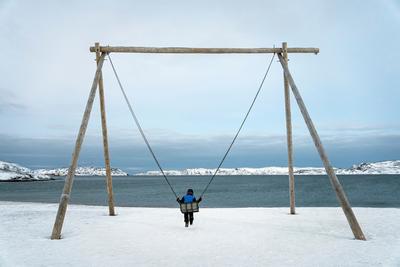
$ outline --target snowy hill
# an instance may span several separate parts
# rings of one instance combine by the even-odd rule
[[[400,174],[400,160],[393,161],[387,161],[371,163],[362,163],[358,165],[354,165],[350,168],[335,168],[336,173],[339,175],[354,175],[371,174]],[[288,173],[287,167],[264,167],[262,168],[221,168],[218,173],[218,175],[287,175]],[[213,175],[216,169],[194,168],[193,169],[177,170],[166,170],[164,174],[171,176],[207,175]],[[326,173],[324,168],[312,167],[294,167],[294,175],[321,175]],[[156,175],[162,175],[160,171],[148,171],[148,172],[136,174],[139,175],[153,176]]]
[[[75,175],[78,176],[106,176],[106,172],[105,168],[91,167],[78,167],[76,170]],[[54,169],[40,169],[33,171],[37,174],[55,176],[66,176],[68,172],[68,168],[58,168]],[[125,172],[117,168],[111,168],[111,172],[112,176],[126,176],[129,175]]]
[[[0,181],[32,181],[53,180],[52,176],[66,176],[68,172],[68,168],[46,169],[42,169],[32,170],[14,163],[0,161]],[[105,176],[106,174],[105,168],[89,167],[77,167],[75,175],[78,176]],[[115,168],[111,168],[112,176],[127,176],[128,174],[119,169]]]
[[[352,168],[345,170],[351,174],[382,174],[400,174],[400,160],[396,160],[394,161],[388,161],[369,163],[362,163],[358,165],[353,165],[353,167]]]
[[[38,174],[28,168],[20,166],[20,165],[12,163],[0,161],[0,181],[32,181],[47,180],[51,180],[52,178],[50,176],[42,174]]]
[[[32,170],[14,163],[0,161],[0,181],[30,181],[51,180],[53,176],[66,176],[68,172],[68,168],[42,169]],[[369,163],[363,163],[354,165],[350,168],[337,168],[335,170],[338,175],[387,174],[400,174],[400,159],[393,161],[388,161]],[[287,167],[264,167],[262,168],[222,168],[217,175],[288,175]],[[216,169],[196,168],[181,170],[165,170],[167,176],[181,176],[204,175],[213,175]],[[105,168],[91,167],[77,167],[75,176],[106,176]],[[312,167],[294,167],[294,175],[322,175],[326,173],[324,168]],[[112,176],[128,176],[127,173],[117,168],[111,168]],[[158,171],[148,171],[148,172],[136,174],[136,175],[153,176],[158,176],[162,174]]]

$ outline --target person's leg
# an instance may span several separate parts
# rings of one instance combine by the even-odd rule
[[[190,223],[192,226],[194,218],[193,212],[191,212],[190,211],[189,216]]]
[[[187,212],[184,213],[184,218],[185,226],[187,227],[188,226],[189,218],[189,213]]]

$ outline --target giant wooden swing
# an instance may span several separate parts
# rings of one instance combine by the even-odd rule
[[[96,57],[97,67],[89,96],[77,138],[72,158],[61,197],[51,237],[51,239],[60,239],[62,228],[71,191],[77,163],[96,93],[97,85],[99,89],[104,155],[106,171],[106,181],[108,197],[109,215],[111,216],[115,215],[113,196],[109,151],[104,98],[104,90],[102,74],[102,68],[104,61],[106,55],[110,53],[161,53],[194,54],[233,54],[256,53],[276,53],[282,66],[284,75],[284,86],[287,142],[288,158],[289,188],[290,202],[290,214],[295,214],[295,195],[293,165],[292,130],[291,121],[291,113],[289,84],[315,145],[337,197],[355,238],[359,240],[366,240],[361,228],[358,222],[342,187],[332,167],[313,123],[291,74],[288,68],[288,53],[319,53],[319,48],[288,48],[285,41],[280,48],[199,48],[177,47],[123,47],[101,46],[97,42],[94,47],[90,47],[90,52],[96,52]]]

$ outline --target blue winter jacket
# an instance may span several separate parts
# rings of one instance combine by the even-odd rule
[[[191,203],[196,202],[196,198],[192,195],[186,194],[187,195],[183,196],[181,201],[184,203]]]

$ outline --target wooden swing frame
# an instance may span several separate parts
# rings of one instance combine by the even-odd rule
[[[156,53],[199,54],[229,54],[276,53],[282,66],[284,75],[284,88],[288,163],[289,184],[290,214],[295,214],[295,188],[293,168],[293,152],[290,95],[290,87],[295,98],[326,171],[336,195],[353,233],[355,238],[359,240],[366,240],[364,235],[343,189],[339,181],[324,149],[319,136],[303,101],[298,89],[288,68],[288,53],[310,53],[319,54],[319,48],[288,48],[285,41],[280,48],[200,48],[178,47],[132,47],[110,46],[101,46],[97,42],[94,46],[90,47],[90,52],[96,53],[96,57],[97,67],[77,138],[72,156],[71,162],[60,199],[59,206],[52,232],[51,239],[60,239],[63,224],[72,188],[73,181],[81,148],[86,131],[96,92],[98,86],[99,90],[100,105],[102,129],[104,156],[106,171],[106,182],[108,197],[109,216],[114,216],[115,212],[113,196],[112,181],[108,143],[108,139],[104,95],[104,89],[102,73],[102,68],[106,54],[111,53]]]

